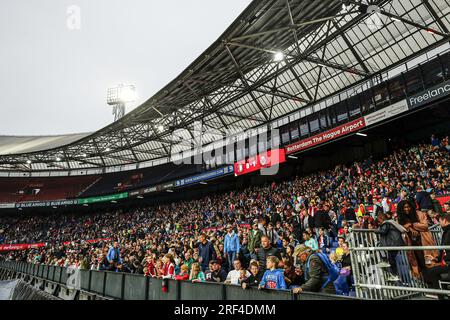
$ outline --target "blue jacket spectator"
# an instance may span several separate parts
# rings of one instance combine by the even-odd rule
[[[110,264],[113,263],[122,263],[122,260],[120,254],[120,250],[119,246],[117,242],[114,242],[113,246],[111,247],[110,248],[107,255],[107,259]]]

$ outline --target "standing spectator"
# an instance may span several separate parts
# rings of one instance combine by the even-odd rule
[[[329,252],[331,244],[330,238],[326,235],[325,236],[325,232],[324,228],[320,228],[319,231],[316,241],[321,252],[326,254],[327,253]]]
[[[209,242],[206,238],[206,234],[202,233],[199,238],[200,244],[199,242],[198,248],[199,260],[202,270],[202,271],[206,271],[210,261],[213,259],[214,252],[214,248],[210,241]]]
[[[227,232],[228,231],[225,237],[224,244],[224,248],[225,256],[226,256],[228,260],[229,266],[231,266],[233,262],[236,258],[239,258],[240,244],[239,238],[238,236],[234,231],[232,226],[228,224],[227,228]]]
[[[385,247],[394,247],[405,246],[405,240],[407,230],[399,224],[394,220],[388,218],[388,215],[383,213],[378,215],[377,221],[380,226],[374,233],[380,234],[380,246]],[[398,275],[396,258],[398,254],[398,251],[387,251],[387,259],[391,269],[391,273],[395,276]]]
[[[295,248],[295,252],[294,254],[295,258],[300,260],[304,267],[303,273],[306,281],[302,286],[293,289],[293,293],[296,294],[303,292],[303,291],[320,292],[335,294],[336,292],[333,282],[338,278],[338,271],[333,269],[332,265],[327,256],[320,253],[315,253],[308,247],[304,245],[299,245]]]
[[[261,238],[263,234],[261,230],[258,227],[258,223],[253,221],[251,230],[249,230],[248,237],[248,248],[251,255],[251,259],[256,257],[255,249],[260,248],[261,244]]]
[[[210,269],[205,273],[205,277],[206,281],[220,283],[220,282],[224,282],[226,280],[227,276],[226,272],[223,270],[221,266],[217,260],[212,260],[210,263]]]
[[[242,284],[242,288],[245,289],[249,287],[257,287],[259,284],[263,276],[263,274],[260,270],[258,263],[254,261],[250,263],[250,275]]]
[[[283,289],[287,289],[284,277],[283,270],[278,269],[279,259],[274,256],[268,256],[266,262],[266,267],[267,269],[264,274],[259,284],[258,288],[276,289],[278,290]]]
[[[412,246],[434,246],[435,244],[432,236],[428,228],[427,215],[421,211],[417,211],[414,205],[409,200],[403,200],[398,204],[397,213],[399,223],[406,229],[408,237],[407,238],[407,245]],[[413,275],[417,277],[420,276],[420,272],[430,265],[431,261],[438,256],[438,252],[434,250],[408,251],[408,257],[412,270]]]
[[[193,263],[191,267],[191,271],[189,279],[190,280],[193,282],[204,282],[205,280],[205,276],[200,267],[199,263]]]
[[[328,204],[324,204],[323,206],[319,205],[318,209],[316,212],[314,216],[314,225],[316,229],[317,230],[321,228],[326,232],[327,234],[331,224],[331,219],[329,215],[329,208]]]
[[[450,268],[450,250],[441,250],[438,257],[434,261],[438,264],[433,267],[429,269],[424,272],[424,278],[431,284],[434,289],[439,289],[439,280],[441,279],[441,275],[447,274],[447,278],[445,281],[449,282]],[[450,246],[450,213],[446,213],[441,215],[439,219],[440,224],[443,230],[443,233],[440,245],[443,246]]]
[[[235,285],[238,285],[241,277],[241,273],[242,265],[239,259],[235,259],[233,262],[234,270],[229,271],[225,282],[228,283]],[[245,276],[247,277],[246,278],[250,276],[250,274],[247,270]]]
[[[257,259],[260,266],[266,266],[266,261],[268,256],[274,256],[280,259],[281,257],[279,252],[277,248],[272,247],[269,238],[266,236],[262,236],[261,241],[261,246],[262,247],[257,250]]]
[[[120,254],[120,252],[119,243],[116,241],[114,241],[113,246],[109,248],[109,250],[107,255],[107,259],[109,264],[109,270],[115,270],[118,264],[123,262],[122,261]]]
[[[274,228],[274,226],[272,222],[271,221],[268,225],[266,236],[268,237],[271,243],[271,245],[276,247],[279,239],[280,238],[277,232]]]
[[[419,209],[425,212],[428,212],[429,210],[433,210],[433,205],[432,200],[430,195],[427,191],[426,192],[420,184],[418,187],[417,185],[416,199],[415,199],[419,207]]]

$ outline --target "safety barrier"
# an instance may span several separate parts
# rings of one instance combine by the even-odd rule
[[[450,249],[450,246],[414,247],[379,247],[379,235],[375,233],[375,230],[361,229],[352,229],[350,239],[350,252],[354,279],[356,290],[356,297],[363,299],[398,299],[411,298],[412,296],[424,294],[441,294],[450,295],[450,291],[429,289],[421,277],[417,278],[412,275],[411,268],[407,254],[408,251],[435,250]],[[389,252],[396,252],[395,257],[398,280],[391,272],[388,260]],[[442,229],[438,226],[429,227],[437,244],[440,240],[442,233]]]
[[[189,281],[176,281],[171,279],[165,280],[146,277],[142,275],[91,270],[84,270],[64,268],[57,266],[36,265],[20,262],[0,262],[0,271],[9,272],[8,277],[14,276],[27,275],[59,284],[68,290],[76,290],[80,292],[78,298],[84,293],[91,293],[105,298],[131,300],[253,300],[257,301],[290,300],[327,300],[356,299],[351,297],[305,292],[296,296],[289,290],[259,290],[255,288],[243,289],[239,286],[206,282],[200,283],[193,283]],[[164,285],[166,289],[162,290]]]

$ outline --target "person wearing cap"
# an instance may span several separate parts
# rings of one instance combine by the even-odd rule
[[[233,261],[237,258],[239,258],[240,245],[240,241],[238,236],[234,231],[232,225],[228,225],[227,228],[227,234],[225,235],[224,244],[224,248],[225,256],[228,260],[229,266],[233,266]]]
[[[210,266],[209,270],[206,271],[205,274],[206,281],[211,282],[216,282],[218,283],[223,282],[226,280],[227,276],[226,272],[223,270],[220,264],[217,260],[211,260],[210,262]]]
[[[300,260],[300,262],[303,266],[303,272],[306,282],[302,285],[293,289],[293,293],[296,294],[300,293],[304,291],[316,292],[320,292],[332,294],[336,294],[336,290],[332,281],[325,280],[329,275],[328,271],[326,267],[318,255],[314,254],[310,247],[300,244],[295,248],[294,253],[294,258]],[[296,261],[296,265],[299,263]]]
[[[256,258],[256,251],[261,245],[261,238],[263,235],[262,231],[258,228],[258,223],[257,219],[255,223],[255,221],[253,221],[251,229],[249,230],[248,237],[248,249],[250,253],[252,258]]]

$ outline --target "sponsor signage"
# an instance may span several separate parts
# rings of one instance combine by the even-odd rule
[[[363,117],[355,120],[339,126],[319,134],[306,139],[301,140],[286,147],[286,154],[289,154],[308,149],[310,148],[335,139],[360,130],[366,126],[365,121]]]
[[[449,81],[444,82],[429,89],[418,94],[408,97],[408,104],[410,109],[414,109],[422,106],[426,104],[440,99],[446,96],[450,95],[450,79]]]
[[[73,199],[71,200],[60,200],[50,201],[28,202],[16,203],[15,206],[17,208],[28,208],[45,207],[60,206],[75,205],[79,203],[79,199]]]
[[[246,160],[242,160],[234,164],[234,171],[236,176],[247,174],[264,168],[268,168],[274,165],[282,163],[286,161],[285,153],[285,149],[277,149],[268,151],[249,158]]]
[[[110,195],[95,197],[80,199],[78,201],[79,204],[87,204],[103,202],[111,201],[116,200],[124,199],[128,197],[128,192],[123,192],[125,193],[122,193]]]
[[[38,243],[34,244],[12,244],[0,245],[0,252],[5,251],[15,251],[31,249],[40,248],[45,246],[45,243]]]
[[[400,114],[409,110],[406,100],[403,100],[380,110],[372,113],[364,117],[365,125],[369,126],[388,119]]]
[[[175,182],[175,186],[178,187],[185,186],[216,178],[229,174],[233,173],[235,168],[231,165],[222,168],[210,171],[193,176],[178,180]]]
[[[32,244],[10,244],[0,245],[0,252],[5,251],[15,251],[32,249],[41,248],[46,246],[46,243],[36,243]],[[111,241],[114,239],[110,238],[99,238],[101,239],[82,240],[78,242],[91,244],[94,243]],[[68,241],[70,242],[63,242],[62,244],[66,246],[71,244],[72,242]]]
[[[0,203],[0,209],[15,208],[16,204],[14,203]]]
[[[170,182],[166,183],[156,186],[156,191],[162,191],[166,190],[171,189],[175,186],[175,182],[171,181],[173,182]]]

